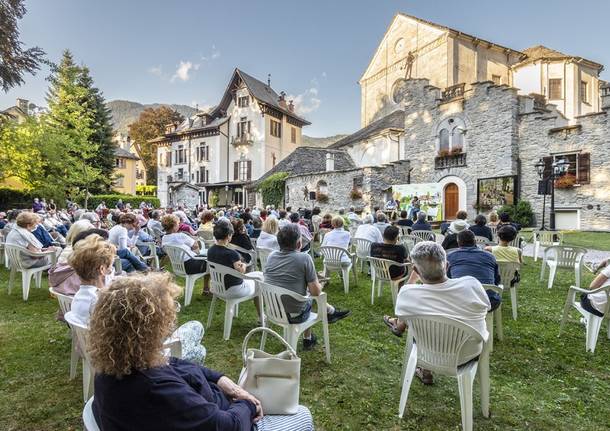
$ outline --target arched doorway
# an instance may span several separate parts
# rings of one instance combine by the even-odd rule
[[[449,183],[445,186],[444,193],[444,198],[443,200],[445,220],[451,220],[455,219],[455,215],[459,209],[459,190],[458,186],[454,183]]]

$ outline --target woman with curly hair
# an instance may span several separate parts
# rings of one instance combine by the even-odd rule
[[[313,426],[310,412],[302,406],[294,416],[264,416],[260,402],[221,373],[180,359],[166,357],[163,353],[164,340],[170,335],[176,319],[175,299],[180,291],[168,275],[155,273],[142,277],[126,277],[118,279],[108,289],[101,293],[91,321],[89,339],[89,351],[92,364],[96,371],[93,410],[97,422],[104,431],[144,429],[150,431],[175,429],[186,430],[262,431],[283,430],[312,430]]]

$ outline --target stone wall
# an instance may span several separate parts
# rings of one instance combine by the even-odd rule
[[[409,161],[401,161],[374,167],[359,168],[299,175],[288,177],[286,181],[286,206],[292,206],[293,208],[318,206],[324,211],[335,212],[340,208],[348,208],[352,206],[369,211],[376,205],[383,206],[386,200],[386,191],[392,184],[406,184],[409,180]],[[316,191],[320,181],[324,181],[327,185],[328,203],[310,202],[308,194],[312,191]],[[363,195],[361,199],[352,200],[350,194],[356,178],[360,178],[362,183],[361,191]]]

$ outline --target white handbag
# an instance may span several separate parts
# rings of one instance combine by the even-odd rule
[[[260,327],[252,330],[247,334],[243,342],[243,349],[242,353],[244,365],[237,384],[261,401],[264,414],[279,415],[285,415],[296,414],[299,404],[300,382],[300,372],[301,360],[295,351],[279,334],[268,328]],[[253,348],[247,349],[249,338],[258,331],[270,334],[278,338],[287,350],[275,355]]]

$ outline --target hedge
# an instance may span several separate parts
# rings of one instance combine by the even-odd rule
[[[0,188],[0,210],[6,210],[16,208],[22,209],[23,208],[31,208],[33,201],[34,197],[41,197],[32,193],[34,192],[24,190],[20,190],[9,188]]]
[[[89,198],[88,203],[89,209],[95,209],[103,200],[108,208],[114,208],[118,200],[121,199],[124,204],[129,203],[133,209],[138,208],[142,201],[149,203],[155,208],[160,208],[160,202],[157,197],[145,196],[122,195],[118,194],[113,194],[109,195],[94,195]]]

